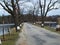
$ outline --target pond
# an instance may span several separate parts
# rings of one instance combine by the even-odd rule
[[[0,24],[0,35],[3,35],[3,27],[4,29],[4,34],[7,34],[8,33],[8,29],[12,27],[13,26],[15,25],[13,24]]]

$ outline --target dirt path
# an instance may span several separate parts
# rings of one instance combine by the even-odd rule
[[[27,45],[26,40],[25,32],[24,29],[24,25],[21,33],[19,33],[19,37],[16,43],[16,45]]]

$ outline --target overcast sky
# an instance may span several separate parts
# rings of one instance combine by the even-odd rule
[[[27,10],[32,10],[34,8],[30,8],[34,6],[32,5],[38,2],[38,0],[29,0],[32,2],[27,2],[23,4],[24,5],[20,7],[22,8],[25,7],[27,8],[24,8],[24,13],[27,13],[29,11]],[[49,14],[46,15],[60,15],[60,9],[56,9],[58,10],[53,10],[47,13]],[[9,15],[9,13],[7,13],[0,5],[0,15]],[[24,0],[19,2],[22,3],[23,1],[27,1],[28,0]],[[47,4],[49,1],[50,0],[47,0]],[[59,5],[58,3],[56,6]]]

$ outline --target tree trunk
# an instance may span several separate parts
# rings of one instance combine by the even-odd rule
[[[17,31],[18,21],[18,17],[19,16],[15,15],[11,17],[13,17],[13,19],[15,26],[14,26],[16,30],[17,33]]]
[[[18,15],[16,15],[15,18],[15,23],[16,33],[18,31],[17,28],[17,27],[19,24]]]
[[[42,16],[42,18],[41,27],[44,27],[44,16]]]

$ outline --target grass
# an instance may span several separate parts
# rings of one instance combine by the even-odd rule
[[[19,38],[19,34],[21,31],[23,27],[23,23],[19,32],[16,32],[15,28],[10,29],[13,31],[9,34],[11,35],[7,34],[4,36],[6,38],[3,40],[2,41],[2,45],[15,45],[18,38]],[[1,39],[4,37],[2,36],[0,36],[0,40]]]
[[[48,26],[44,26],[44,28],[52,32],[55,32],[60,34],[60,31],[55,31],[57,30]],[[39,27],[41,27],[41,25],[37,24],[32,24]]]
[[[21,31],[20,32],[16,32],[15,28],[11,29],[13,31],[9,34],[11,35],[7,34],[4,36],[4,40],[3,41],[3,36],[0,36],[0,39],[2,39],[2,45],[15,45],[18,38],[19,38],[19,34]],[[20,31],[22,28],[21,26],[21,28]]]
[[[57,30],[48,26],[44,26],[44,28],[50,31],[55,32],[60,34],[60,31],[55,31]]]
[[[0,39],[2,39],[2,45],[15,45],[15,43],[19,36],[18,37],[19,32],[16,32],[14,28],[10,35],[8,34],[7,33],[4,37],[4,41],[3,38],[3,36],[0,36]]]
[[[44,26],[44,28],[53,32],[57,31],[55,29],[48,26]]]

